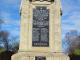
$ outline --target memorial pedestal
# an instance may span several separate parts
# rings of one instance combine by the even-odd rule
[[[18,53],[13,55],[12,58],[12,60],[38,60],[40,59],[36,59],[36,57],[39,58],[37,57],[41,58],[39,57],[43,58],[41,60],[69,60],[69,57],[68,56],[63,54],[64,53],[51,53],[43,52],[45,53],[41,52],[43,53],[39,52],[41,53],[37,52],[18,52]]]
[[[60,0],[53,0],[49,1],[45,0],[46,1],[42,0],[44,1],[36,0],[38,1],[34,0],[35,1],[31,0],[33,1],[27,0],[23,0],[21,8],[21,24],[20,39],[19,51],[16,55],[15,53],[12,57],[12,60],[69,60],[69,57],[63,54],[62,52],[62,48],[61,33],[61,27],[60,14],[61,8],[60,4]],[[55,52],[57,53],[54,53]]]

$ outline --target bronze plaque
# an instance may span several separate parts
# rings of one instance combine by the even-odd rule
[[[48,47],[49,45],[49,9],[46,8],[48,7],[42,6],[35,6],[37,7],[33,9],[33,22],[32,26],[33,24],[32,33],[32,46],[35,47]]]

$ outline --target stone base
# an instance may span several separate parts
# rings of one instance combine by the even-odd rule
[[[67,56],[62,53],[48,53],[44,52],[44,53],[39,52],[41,53],[36,52],[38,53],[34,52],[18,52],[18,53],[13,55],[11,60],[36,60],[35,57],[45,57],[47,59],[42,59],[43,60],[70,60],[68,56]],[[38,60],[38,59],[37,58],[37,60]],[[40,59],[40,60],[41,60],[41,59]]]

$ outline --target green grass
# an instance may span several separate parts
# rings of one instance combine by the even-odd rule
[[[6,51],[6,49],[2,48],[0,48],[0,53]]]
[[[80,49],[76,49],[74,52],[75,55],[80,55]]]

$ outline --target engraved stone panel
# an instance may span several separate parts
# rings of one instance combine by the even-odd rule
[[[46,8],[48,7],[42,6],[35,6],[37,7],[33,9],[33,22],[32,35],[32,46],[39,47],[48,47],[49,45],[49,9]]]

